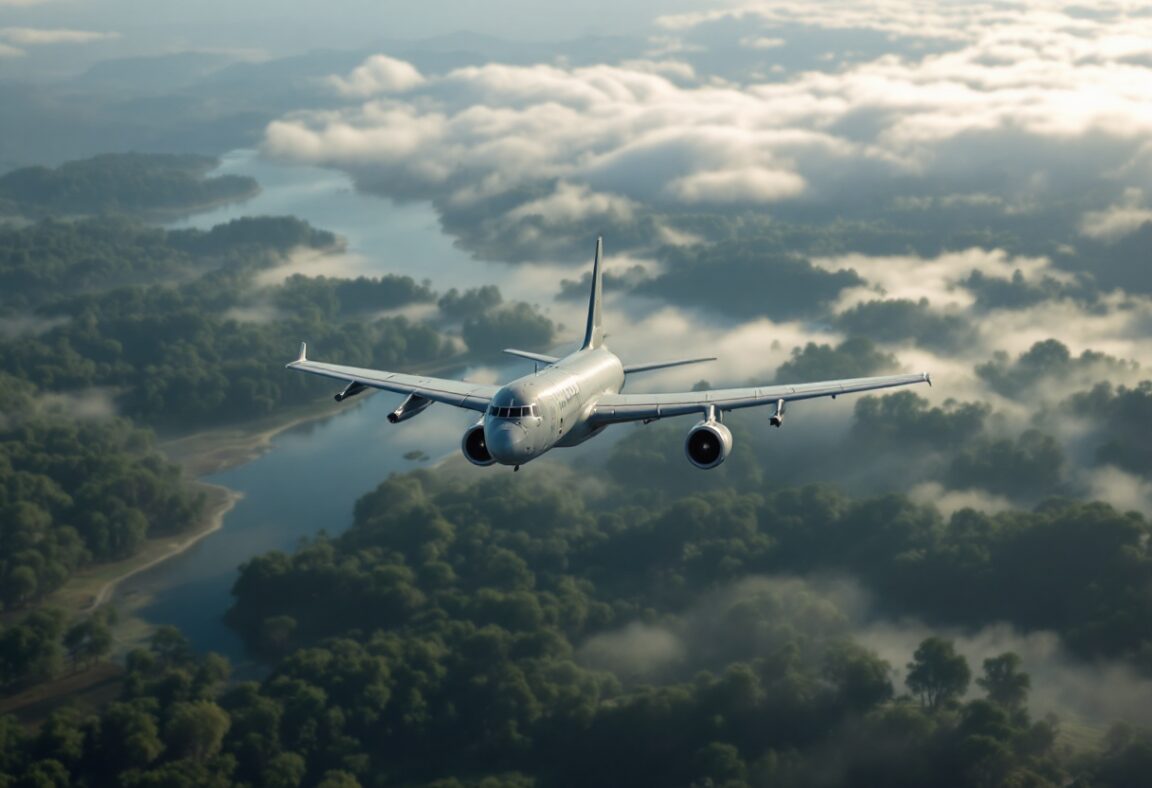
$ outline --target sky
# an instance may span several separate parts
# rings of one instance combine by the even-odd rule
[[[266,0],[180,2],[165,0],[143,3],[132,0],[0,0],[0,27],[41,31],[41,42],[30,42],[27,36],[4,36],[4,46],[22,50],[36,68],[20,70],[24,74],[73,72],[99,59],[192,50],[229,52],[255,58],[283,56],[311,49],[365,47],[380,39],[422,39],[467,31],[516,40],[558,40],[593,35],[642,35],[657,15],[702,7],[701,3],[639,1],[626,3],[591,0],[580,3],[541,3],[528,0],[442,0],[417,4],[387,0],[274,1]],[[14,67],[0,60],[0,74]]]

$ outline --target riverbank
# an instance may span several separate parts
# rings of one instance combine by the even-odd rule
[[[180,534],[148,539],[140,550],[130,558],[114,563],[102,564],[76,574],[46,600],[47,604],[72,613],[89,613],[107,603],[120,583],[181,553],[222,527],[225,517],[242,497],[240,493],[221,486],[195,481],[196,487],[206,496],[204,517],[195,528]]]
[[[159,448],[169,460],[180,465],[197,490],[206,495],[204,515],[197,527],[183,533],[148,539],[136,554],[122,561],[98,565],[75,575],[48,598],[47,603],[74,614],[90,612],[109,602],[120,584],[137,575],[181,554],[224,526],[226,517],[244,495],[227,487],[198,480],[202,477],[254,460],[266,452],[277,435],[302,424],[329,418],[334,415],[321,407],[322,403],[313,403],[243,426],[209,430],[160,443]]]
[[[207,497],[204,518],[195,528],[180,534],[148,539],[136,554],[125,560],[96,566],[75,575],[48,598],[47,603],[75,614],[90,612],[112,599],[118,586],[129,579],[183,553],[208,536],[222,528],[226,517],[242,497],[240,493],[220,485],[199,481],[203,478],[253,461],[266,453],[280,434],[305,424],[320,423],[360,408],[377,393],[369,392],[336,409],[327,398],[284,410],[264,418],[237,425],[206,430],[161,441],[157,446],[170,461],[180,465],[184,473]],[[446,374],[467,365],[471,355],[466,353],[413,366],[413,371],[422,374]]]

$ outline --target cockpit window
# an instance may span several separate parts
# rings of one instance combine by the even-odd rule
[[[494,405],[489,408],[489,414],[498,418],[517,418],[538,417],[537,405],[507,407],[499,407]]]

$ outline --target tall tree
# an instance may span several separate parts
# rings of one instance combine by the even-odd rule
[[[967,689],[971,676],[967,661],[963,655],[956,654],[953,642],[937,637],[930,637],[921,642],[914,655],[914,660],[907,665],[908,675],[905,682],[927,708],[935,710],[962,696]]]
[[[975,682],[985,691],[990,700],[1010,710],[1020,709],[1026,701],[1030,686],[1030,675],[1020,670],[1021,658],[1013,652],[1006,652],[997,657],[985,659],[983,663],[984,675]]]

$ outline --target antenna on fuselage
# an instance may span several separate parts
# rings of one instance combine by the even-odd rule
[[[602,236],[597,238],[592,276],[592,281],[585,336],[581,349],[591,349],[601,347],[604,341],[604,334],[601,323],[601,310],[602,278],[601,263],[603,242]]]

